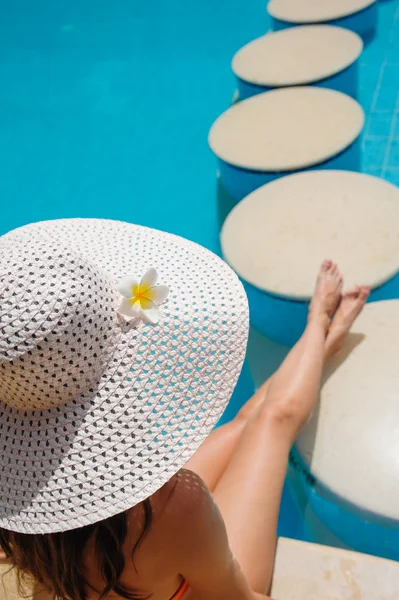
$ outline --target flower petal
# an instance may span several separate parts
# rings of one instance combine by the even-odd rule
[[[133,301],[124,297],[118,309],[118,312],[123,315],[130,317],[139,317],[141,313],[141,306],[139,301],[131,302]]]
[[[132,276],[127,276],[118,281],[117,288],[119,293],[125,298],[132,298],[136,294],[135,290],[138,286],[139,283],[136,277]]]
[[[144,297],[148,299],[153,301],[155,304],[160,305],[165,301],[169,294],[169,287],[165,285],[159,285],[152,287],[146,291]]]
[[[150,323],[154,325],[159,322],[160,314],[159,310],[155,303],[145,298],[141,298],[141,313],[144,318]]]
[[[158,279],[158,274],[155,268],[150,268],[143,276],[141,279],[140,284],[140,293],[143,293],[148,289],[154,286],[156,283]]]
[[[131,307],[131,311],[133,315],[139,317],[141,313],[141,302],[140,300],[136,300],[132,303]]]

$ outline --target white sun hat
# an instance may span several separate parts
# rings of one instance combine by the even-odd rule
[[[0,526],[13,531],[29,533],[48,533],[68,530],[97,522],[130,508],[153,494],[187,462],[222,415],[237,381],[245,355],[248,330],[248,310],[245,292],[233,271],[221,259],[196,244],[170,234],[122,222],[91,219],[74,219],[34,223],[0,236]]]

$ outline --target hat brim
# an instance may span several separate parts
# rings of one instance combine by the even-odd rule
[[[131,508],[157,491],[189,460],[220,418],[236,385],[245,355],[248,332],[248,308],[245,292],[234,272],[219,258],[204,248],[174,235],[123,222],[92,219],[68,219],[31,224],[10,232],[0,239],[4,252],[9,244],[39,239],[68,244],[117,280],[126,275],[142,275],[151,267],[156,267],[162,283],[170,287],[169,299],[160,307],[161,319],[156,327],[144,322],[121,322],[119,343],[111,360],[101,376],[88,391],[64,406],[44,411],[22,412],[0,403],[0,526],[15,531],[27,533],[48,533],[68,530],[94,523]]]

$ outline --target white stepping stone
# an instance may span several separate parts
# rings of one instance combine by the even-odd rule
[[[276,87],[315,84],[344,92],[354,97],[357,93],[357,61],[363,49],[363,42],[357,34],[343,28],[326,25],[315,25],[298,27],[276,32],[271,32],[247,44],[237,52],[232,61],[232,69],[237,77],[239,94],[241,100]]]
[[[396,276],[399,271],[399,188],[385,181],[368,175],[346,171],[321,170],[298,173],[275,181],[255,191],[234,207],[224,223],[221,235],[222,250],[226,259],[246,284],[250,303],[252,325],[275,342],[290,346],[297,340],[306,322],[307,305],[313,293],[317,273],[324,258],[331,258],[338,263],[344,275],[347,289],[356,284],[365,284],[375,289],[374,296],[380,298],[399,297],[399,284]]]
[[[376,29],[378,12],[377,7],[377,0],[270,0],[267,6],[267,10],[272,19],[273,28],[276,30],[297,25],[321,23],[328,23],[338,25],[354,31],[366,39],[374,34]]]
[[[331,363],[326,372],[319,406],[298,439],[295,455],[302,457],[308,476],[291,475],[294,495],[306,503],[302,513],[310,527],[312,539],[328,544],[332,538],[359,551],[373,553],[399,560],[399,535],[398,439],[396,421],[398,398],[397,341],[399,333],[399,300],[369,304],[356,323],[341,356]]]
[[[399,330],[399,299],[368,304],[356,322],[342,354],[330,363],[327,368],[321,393],[320,405],[309,422],[300,434],[297,443],[297,450],[315,478],[327,489],[356,507],[382,517],[391,519],[399,523],[399,443],[398,424],[399,388],[398,352]]]
[[[356,169],[360,168],[360,151],[359,136],[364,124],[364,112],[358,102],[346,95],[336,91],[315,87],[296,87],[275,90],[255,96],[232,106],[217,119],[209,132],[209,145],[219,160],[221,180],[227,191],[235,201],[239,201],[253,190],[278,177],[300,169],[309,169],[314,167]]]

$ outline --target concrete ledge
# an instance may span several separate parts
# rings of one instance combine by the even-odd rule
[[[272,599],[277,600],[399,600],[399,563],[345,550],[281,538],[278,545],[272,591]]]

